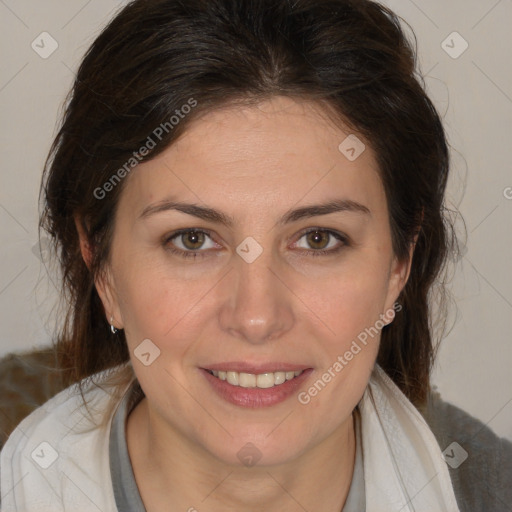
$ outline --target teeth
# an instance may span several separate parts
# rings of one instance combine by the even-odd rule
[[[221,380],[226,380],[229,384],[246,388],[254,388],[256,387],[264,389],[274,387],[275,385],[279,385],[298,376],[304,372],[301,369],[296,371],[282,372],[284,371],[265,373],[256,375],[242,372],[224,371],[210,371],[213,375]]]
[[[238,386],[239,384],[239,374],[236,372],[229,371],[228,373],[227,371],[227,379],[228,383],[234,385],[234,386]]]
[[[274,375],[274,384],[277,385],[284,383],[286,380],[286,373],[284,372],[275,372]]]
[[[256,387],[257,381],[256,375],[252,374],[244,373],[240,373],[239,376],[239,386],[242,387],[247,388],[251,388]]]
[[[269,388],[274,386],[275,384],[275,378],[274,373],[264,373],[266,374],[261,374],[257,375],[256,380],[256,386],[259,388]]]

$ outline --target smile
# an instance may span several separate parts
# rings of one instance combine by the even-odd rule
[[[289,371],[282,371],[254,374],[242,372],[206,370],[212,375],[222,381],[226,381],[233,386],[236,386],[244,388],[257,388],[266,389],[281,385],[299,376],[303,373],[303,370]]]

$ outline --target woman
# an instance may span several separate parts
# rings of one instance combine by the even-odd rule
[[[456,249],[442,206],[448,171],[448,151],[440,119],[416,77],[414,53],[392,12],[371,1],[136,0],[123,9],[93,43],[79,70],[61,128],[48,159],[44,183],[45,209],[41,224],[53,238],[62,269],[68,309],[57,347],[71,386],[23,421],[5,444],[1,459],[2,510],[239,511],[423,511],[496,510],[508,503],[512,447],[481,428],[479,423],[430,395],[429,379],[435,345],[430,328],[428,295],[441,280],[445,261]]]

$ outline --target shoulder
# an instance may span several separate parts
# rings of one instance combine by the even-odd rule
[[[461,409],[441,399],[438,393],[432,393],[427,405],[420,411],[433,432],[445,457],[461,512],[486,512],[490,510],[507,510],[512,500],[512,443],[508,440],[497,436],[488,426]]]
[[[2,413],[0,417],[0,450],[6,441],[9,435],[20,422],[34,410],[65,388],[60,373],[57,369],[58,366],[56,352],[53,348],[45,348],[40,350],[21,353],[10,353],[0,358],[0,401]]]
[[[9,437],[0,454],[0,493],[2,497],[2,510],[68,510],[70,502],[77,507],[80,502],[86,511],[90,508],[90,498],[106,504],[113,498],[111,488],[104,483],[110,480],[108,453],[108,438],[109,418],[104,417],[112,395],[107,388],[98,386],[104,374],[99,374],[90,382],[82,382],[83,396],[78,385],[65,389],[34,411],[19,424]]]

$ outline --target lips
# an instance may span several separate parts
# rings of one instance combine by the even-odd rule
[[[220,363],[206,367],[200,368],[211,388],[221,399],[237,406],[249,408],[255,408],[271,406],[284,401],[297,394],[306,379],[310,376],[313,371],[312,367],[282,363],[259,365],[247,363]]]

